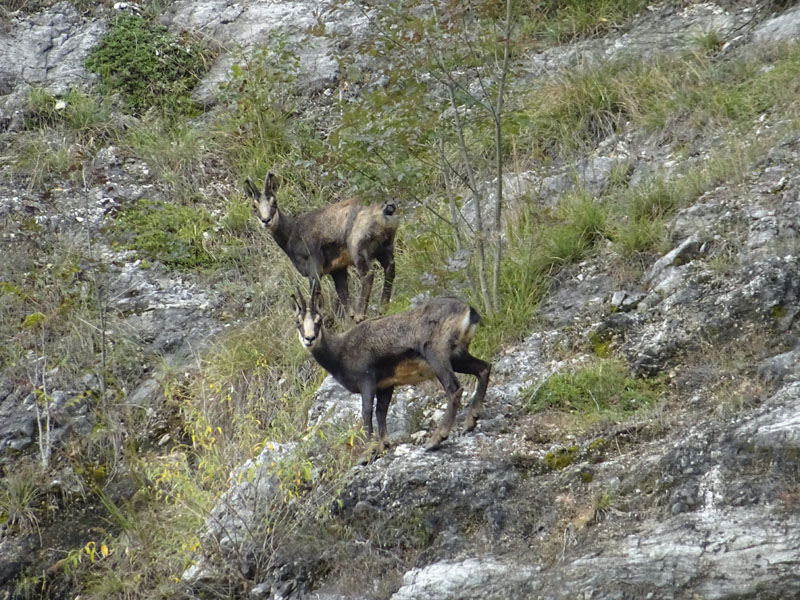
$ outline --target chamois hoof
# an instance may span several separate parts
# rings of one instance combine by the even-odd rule
[[[440,448],[442,442],[446,440],[448,436],[437,430],[431,437],[424,447],[425,451],[431,451],[436,450]]]
[[[391,446],[388,441],[373,441],[369,442],[364,450],[364,452],[359,459],[358,464],[363,466],[375,461],[378,458],[385,455],[390,450]]]
[[[365,320],[366,319],[366,315],[362,313],[357,313],[359,314],[353,314],[352,317],[353,322],[357,324]]]
[[[474,431],[478,421],[478,417],[471,414],[468,414],[464,422],[461,434],[465,435]]]

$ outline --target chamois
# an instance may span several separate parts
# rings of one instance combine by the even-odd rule
[[[262,195],[249,177],[245,183],[247,193],[252,199],[254,212],[263,226],[268,229],[278,245],[288,256],[299,273],[313,283],[328,273],[332,277],[341,307],[357,322],[364,319],[373,285],[374,273],[371,266],[376,259],[383,269],[384,279],[381,307],[389,302],[395,273],[394,242],[399,220],[396,203],[390,199],[381,205],[363,205],[356,197],[293,216],[282,212],[277,205],[276,193],[279,186],[278,177],[268,172]],[[354,265],[361,279],[361,296],[354,311],[350,307],[347,272],[348,265]]]
[[[481,316],[474,309],[460,300],[450,297],[433,298],[417,308],[400,313],[366,320],[339,334],[327,330],[317,307],[319,292],[317,284],[312,282],[311,298],[308,306],[298,288],[298,297],[293,296],[296,312],[296,325],[301,343],[310,351],[315,360],[349,391],[361,395],[363,424],[368,435],[372,436],[373,399],[376,399],[376,410],[379,452],[389,444],[386,420],[394,386],[412,384],[436,378],[440,381],[448,397],[447,411],[437,431],[432,434],[426,445],[427,450],[436,449],[448,436],[454,423],[463,390],[454,372],[474,375],[477,379],[477,387],[471,399],[463,428],[465,433],[473,430],[477,422],[488,384],[491,365],[471,355],[468,349]]]

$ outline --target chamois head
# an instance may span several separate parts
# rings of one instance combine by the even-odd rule
[[[295,315],[296,325],[300,341],[306,348],[310,350],[320,342],[323,323],[323,319],[317,308],[317,304],[319,296],[319,286],[312,282],[311,289],[311,295],[309,305],[307,306],[303,295],[297,287],[297,296],[291,295],[295,305]]]
[[[253,209],[255,213],[262,225],[267,228],[274,229],[278,225],[279,216],[276,194],[280,182],[278,177],[272,173],[268,173],[265,180],[263,195],[258,189],[250,178],[248,177],[245,184],[247,194],[251,197]]]

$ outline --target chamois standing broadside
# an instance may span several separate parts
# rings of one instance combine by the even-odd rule
[[[319,290],[317,283],[313,283],[308,305],[298,288],[298,297],[292,296],[296,311],[296,325],[301,343],[308,349],[316,361],[349,391],[361,395],[363,424],[369,438],[373,432],[372,416],[374,400],[378,433],[378,451],[382,452],[389,444],[386,417],[395,386],[417,383],[435,378],[440,381],[448,397],[447,411],[440,425],[427,442],[426,449],[435,449],[448,437],[454,423],[463,391],[455,372],[470,374],[477,378],[477,385],[469,405],[463,428],[465,433],[475,429],[487,388],[491,365],[471,355],[468,350],[481,317],[474,309],[460,300],[450,297],[433,298],[417,308],[400,313],[366,320],[341,333],[330,332],[325,326],[317,305]]]
[[[396,204],[392,199],[381,204],[364,205],[355,197],[300,214],[291,215],[280,210],[277,203],[276,193],[279,187],[279,177],[268,172],[262,194],[249,177],[245,183],[246,192],[252,199],[254,212],[263,226],[268,229],[278,245],[290,259],[297,271],[311,282],[319,282],[322,275],[328,274],[332,277],[342,310],[349,313],[356,323],[362,321],[365,317],[374,278],[372,263],[376,259],[383,269],[384,282],[381,300],[381,308],[389,302],[395,274],[394,241],[399,222]],[[347,269],[351,265],[355,266],[361,282],[361,292],[358,304],[353,310],[350,306]]]

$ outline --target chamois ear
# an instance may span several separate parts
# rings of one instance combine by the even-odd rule
[[[280,178],[272,173],[268,172],[265,179],[264,192],[265,196],[269,198],[275,196],[280,185]]]
[[[256,200],[260,197],[260,193],[250,177],[248,176],[245,182],[245,189],[246,195]]]

